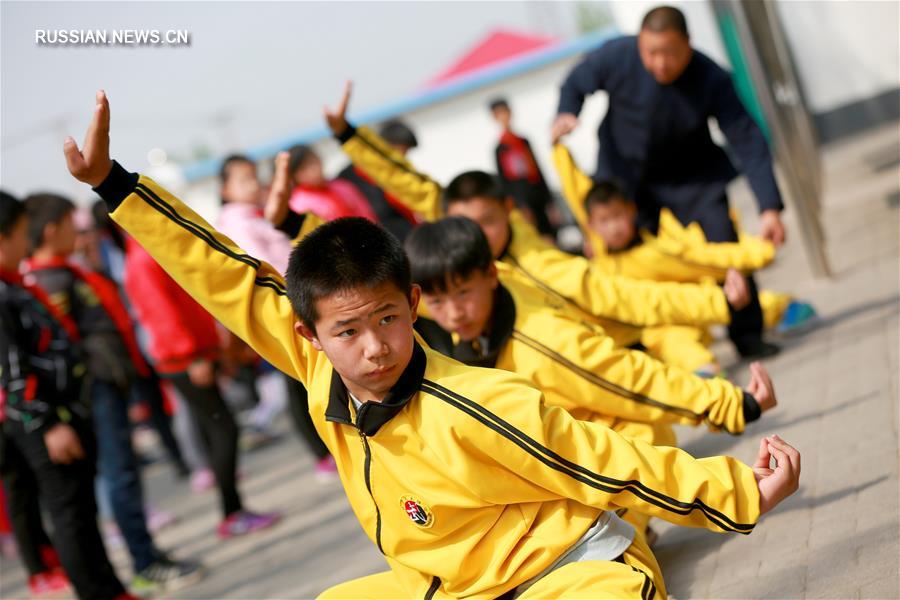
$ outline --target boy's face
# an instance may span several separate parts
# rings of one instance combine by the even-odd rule
[[[222,198],[229,202],[249,204],[259,204],[261,197],[261,187],[258,180],[255,165],[249,162],[240,161],[230,164],[227,169],[227,176],[221,190]]]
[[[409,298],[392,283],[386,283],[374,288],[361,287],[322,298],[316,304],[319,318],[313,331],[301,323],[296,324],[297,332],[310,340],[315,348],[325,353],[351,393],[361,401],[381,401],[403,373],[412,355],[414,344],[413,329],[420,292],[419,287],[414,285]]]
[[[468,200],[451,202],[447,208],[447,216],[461,216],[466,217],[475,222],[480,226],[487,239],[493,255],[495,258],[499,257],[509,240],[509,214],[512,209],[513,201],[509,198],[502,202],[492,198],[477,197]]]
[[[27,215],[22,215],[16,222],[8,234],[4,235],[0,235],[0,266],[4,271],[13,272],[17,272],[20,264],[27,254],[28,248],[28,237],[27,233],[28,221]]]
[[[315,187],[319,187],[324,185],[326,181],[324,175],[322,163],[318,156],[313,155],[306,158],[294,172],[293,176],[295,184],[300,185],[306,185]]]
[[[492,115],[495,120],[501,127],[505,129],[509,128],[511,121],[511,112],[508,108],[504,107],[498,107],[493,109],[492,110]]]
[[[44,244],[48,248],[57,256],[68,256],[74,252],[76,245],[78,234],[74,219],[74,211],[69,211],[59,222],[48,224],[44,231]]]
[[[456,334],[464,341],[470,341],[478,337],[487,329],[492,313],[496,289],[498,284],[497,267],[492,263],[487,271],[476,271],[465,278],[458,278],[447,282],[447,288],[444,292],[423,293],[423,301],[434,319],[445,331]]]
[[[604,204],[594,204],[589,210],[589,226],[591,230],[602,238],[609,250],[621,250],[627,247],[632,241],[636,234],[635,220],[636,214],[635,204],[616,198]]]

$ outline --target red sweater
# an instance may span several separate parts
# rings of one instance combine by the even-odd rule
[[[125,274],[125,289],[140,322],[149,335],[150,341],[149,351],[160,374],[171,374],[185,371],[192,362],[199,359],[215,360],[218,356],[220,343],[214,318],[185,292],[136,241],[129,237],[126,245]]]

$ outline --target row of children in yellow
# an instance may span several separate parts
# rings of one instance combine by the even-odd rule
[[[724,532],[750,533],[758,519],[799,487],[800,454],[777,436],[764,437],[752,467],[727,456],[695,459],[676,447],[670,424],[705,425],[735,434],[776,404],[775,390],[765,369],[754,362],[747,388],[691,372],[714,363],[696,331],[726,322],[747,298],[738,271],[759,269],[773,259],[770,245],[748,237],[717,252],[691,229],[663,227],[657,237],[637,231],[644,243],[622,253],[611,253],[593,232],[587,211],[575,210],[593,248],[592,260],[566,254],[545,243],[484,172],[464,172],[444,188],[419,172],[369,130],[346,123],[349,88],[339,108],[325,115],[348,156],[380,186],[430,222],[409,236],[405,247],[375,224],[354,217],[321,224],[313,216],[291,213],[277,184],[266,212],[283,231],[299,238],[285,275],[240,250],[176,198],[144,176],[130,173],[109,158],[109,104],[102,91],[83,148],[68,138],[64,148],[70,172],[106,199],[113,217],[205,308],[271,363],[307,386],[312,422],[334,457],[353,512],[392,570],[336,586],[322,595],[335,598],[458,597],[665,597],[665,584],[644,535],[649,517]],[[569,202],[578,209],[588,186],[561,145],[555,150]],[[649,353],[626,348],[641,341]]]

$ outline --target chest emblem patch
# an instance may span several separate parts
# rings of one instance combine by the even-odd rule
[[[413,496],[405,495],[400,500],[402,506],[408,517],[417,525],[424,528],[430,527],[433,523],[433,515],[429,507]]]

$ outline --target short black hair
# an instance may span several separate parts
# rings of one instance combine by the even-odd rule
[[[489,103],[489,107],[491,111],[498,109],[503,109],[510,110],[509,104],[506,98],[500,97],[492,99]]]
[[[384,229],[368,220],[360,217],[345,217],[327,223],[317,228],[299,242],[291,252],[286,273],[287,295],[296,314],[303,324],[314,330],[319,315],[316,306],[317,301],[339,292],[361,287],[374,288],[389,282],[409,298],[411,288],[411,278],[409,261],[399,241]]]
[[[584,201],[585,209],[589,212],[594,206],[603,205],[607,205],[617,200],[627,203],[632,203],[633,201],[626,193],[623,185],[613,179],[596,182],[586,196]]]
[[[435,222],[423,223],[412,231],[405,242],[405,246],[412,270],[412,281],[420,286],[425,293],[445,293],[452,282],[463,280],[477,271],[486,272],[493,263],[494,259],[486,237],[478,224],[466,217],[447,217]]]
[[[15,226],[25,213],[25,208],[24,204],[12,195],[4,191],[0,190],[0,234],[5,236],[10,234]]]
[[[44,231],[48,225],[59,223],[76,208],[73,202],[67,198],[53,193],[40,193],[30,195],[23,201],[29,218],[28,235],[32,251],[42,246]]]
[[[288,149],[289,155],[289,174],[292,180],[296,170],[302,166],[307,161],[311,158],[318,156],[311,146],[298,144],[293,146]]]
[[[688,29],[686,19],[683,13],[680,9],[670,6],[660,6],[650,10],[644,17],[641,26],[641,30],[646,30],[657,33],[661,33],[667,31],[675,31],[681,33],[685,38],[689,38]]]
[[[220,183],[224,184],[226,183],[229,175],[230,167],[235,164],[240,163],[248,163],[255,168],[256,166],[255,162],[251,160],[248,156],[241,154],[230,154],[223,160],[219,172]]]
[[[418,142],[414,132],[409,126],[402,121],[397,119],[386,121],[380,128],[380,136],[388,143],[392,145],[404,146],[411,149],[418,147]]]
[[[502,204],[506,201],[508,195],[503,184],[498,177],[482,171],[468,171],[455,176],[443,191],[443,202],[445,210],[452,203],[469,201],[475,198],[488,198],[493,199]]]

